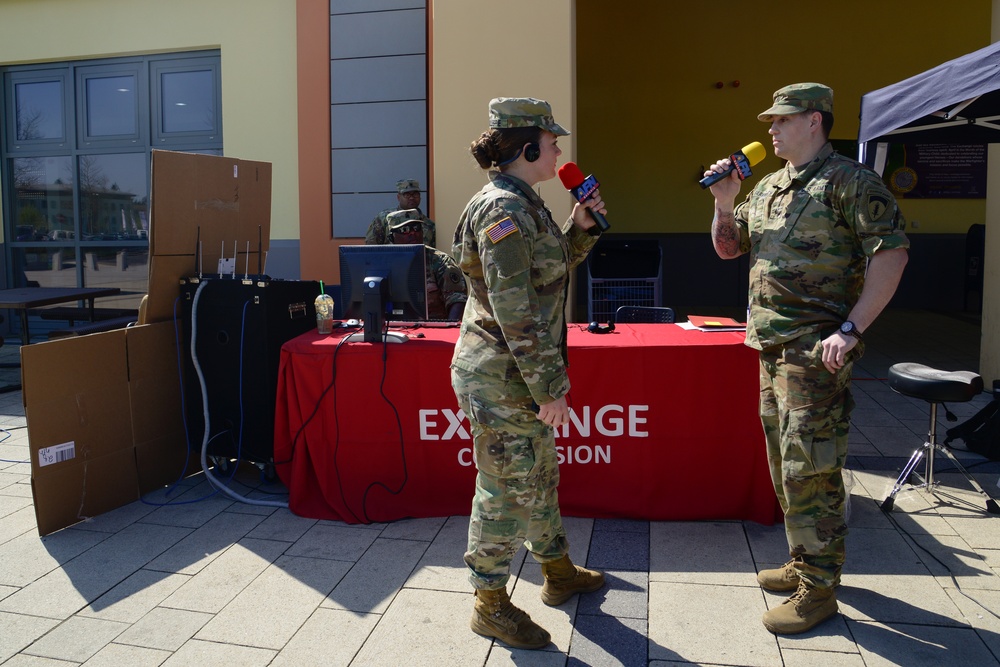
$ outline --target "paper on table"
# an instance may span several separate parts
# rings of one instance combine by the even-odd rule
[[[746,329],[745,323],[741,323],[732,318],[724,317],[689,315],[687,320],[696,328],[703,331],[741,331]]]

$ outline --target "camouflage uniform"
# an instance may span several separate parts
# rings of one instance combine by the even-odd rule
[[[427,316],[431,319],[448,319],[448,312],[453,305],[466,303],[467,297],[467,286],[461,271],[451,256],[425,244],[425,269]],[[389,213],[387,217],[387,226],[389,231],[388,242],[393,243],[392,232],[413,222],[421,222],[418,209],[408,209]]]
[[[373,219],[366,233],[365,240],[365,245],[378,245],[391,243],[389,236],[387,219],[390,214],[400,210],[399,208],[390,208],[382,211]],[[420,217],[422,221],[425,245],[436,247],[436,223],[420,211]]]
[[[425,266],[428,319],[448,319],[449,310],[456,304],[464,304],[467,300],[467,288],[464,276],[451,256],[439,250],[425,246]]]
[[[470,419],[478,474],[465,558],[474,588],[499,590],[508,581],[510,564],[522,542],[539,562],[552,562],[569,553],[558,504],[557,488],[559,477],[553,429],[538,419],[530,405],[547,403],[566,395],[568,388],[565,307],[571,269],[584,259],[598,239],[568,222],[568,231],[560,229],[539,197],[525,182],[492,170],[489,183],[468,203],[456,230],[453,254],[469,280],[470,294],[452,364],[452,382],[460,405]]]
[[[388,225],[388,217],[393,213],[402,209],[398,207],[386,209],[377,214],[369,226],[365,238],[365,245],[378,245],[391,243],[390,232]],[[436,227],[435,222],[421,212],[419,208],[410,210],[416,210],[419,218],[423,221],[423,235],[424,243],[431,247],[436,247]],[[403,179],[396,183],[397,194],[414,191],[420,191],[419,182],[412,179]]]
[[[877,251],[908,247],[903,216],[881,179],[859,162],[837,155],[827,143],[810,163],[798,169],[789,165],[763,178],[734,213],[740,234],[740,250],[751,254],[747,345],[760,350],[761,416],[774,486],[785,517],[785,525],[791,557],[803,557],[795,566],[801,578],[817,589],[838,585],[847,530],[843,514],[845,493],[841,472],[846,457],[850,413],[854,403],[849,391],[853,362],[863,354],[864,344],[859,340],[837,373],[829,373],[822,362],[822,340],[836,332],[857,302],[863,286],[867,259]],[[791,113],[776,106],[770,114]],[[759,118],[770,121],[767,111]]]

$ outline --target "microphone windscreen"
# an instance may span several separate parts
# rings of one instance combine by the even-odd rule
[[[742,153],[746,156],[749,163],[752,167],[757,164],[766,157],[766,150],[760,142],[753,142],[742,148]]]
[[[562,183],[568,191],[579,186],[584,182],[585,177],[577,165],[573,162],[568,162],[558,169],[558,175]]]

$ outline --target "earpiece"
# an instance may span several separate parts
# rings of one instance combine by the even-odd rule
[[[539,159],[540,155],[540,149],[539,144],[532,142],[525,147],[524,152],[524,157],[527,162],[533,162]]]
[[[598,334],[607,334],[615,331],[615,326],[614,322],[609,321],[607,325],[603,325],[595,321],[590,323],[587,329],[588,332]]]

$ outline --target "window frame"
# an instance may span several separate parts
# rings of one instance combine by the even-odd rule
[[[25,153],[34,153],[40,151],[66,151],[72,144],[74,133],[69,120],[73,115],[70,105],[73,96],[70,84],[69,72],[62,68],[47,66],[43,68],[27,68],[9,71],[4,78],[4,109],[7,120],[4,137],[8,154]],[[15,90],[17,85],[28,83],[46,83],[49,82],[60,82],[62,89],[62,127],[63,137],[59,139],[18,139],[17,132],[16,94]]]
[[[0,207],[3,213],[5,285],[15,284],[15,253],[29,252],[31,247],[67,250],[76,260],[76,284],[83,287],[85,275],[82,259],[86,251],[102,247],[149,247],[150,238],[106,240],[83,239],[80,186],[80,156],[120,153],[137,153],[144,156],[146,182],[147,214],[149,203],[151,151],[158,148],[197,153],[223,154],[222,138],[221,51],[215,48],[196,51],[124,56],[120,57],[0,66],[0,109],[6,118],[0,125]],[[17,241],[17,222],[13,214],[18,204],[12,176],[13,160],[65,156],[70,158],[73,170],[73,210],[75,239]],[[204,131],[163,133],[158,130],[162,115],[158,106],[161,98],[161,73],[211,70],[213,77],[213,127],[211,132]],[[136,83],[136,131],[110,136],[92,136],[88,135],[87,82],[94,78],[103,78],[123,75],[133,76]],[[58,80],[62,86],[63,138],[16,141],[15,85]]]
[[[145,101],[148,110],[148,96],[140,62],[126,62],[114,65],[102,64],[88,65],[75,68],[75,89],[77,136],[77,149],[82,150],[92,150],[96,148],[124,148],[138,145],[144,136],[148,136],[148,114],[142,114],[140,110]],[[88,106],[89,99],[87,85],[90,80],[109,78],[116,76],[133,76],[135,83],[135,103],[133,119],[135,129],[133,132],[113,135],[90,135],[88,131],[90,116]]]
[[[222,106],[221,87],[221,60],[217,59],[207,58],[190,58],[182,60],[170,59],[150,62],[150,83],[151,97],[150,107],[151,141],[153,147],[186,144],[199,139],[211,142],[218,142],[221,148],[222,136],[222,119],[220,111]],[[168,132],[163,130],[162,87],[162,74],[203,71],[207,69],[212,72],[214,81],[212,102],[215,108],[213,129],[209,130]]]

